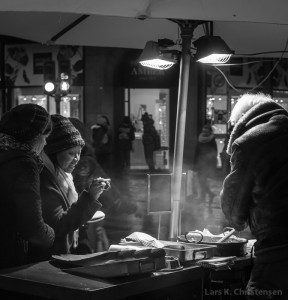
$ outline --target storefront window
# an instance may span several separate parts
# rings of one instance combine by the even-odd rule
[[[61,98],[60,107],[60,114],[66,117],[72,117],[76,118],[81,119],[81,108],[80,95],[78,94],[70,94]],[[56,112],[56,107],[55,98],[53,97],[49,97],[49,113],[51,114],[55,114]]]
[[[32,103],[37,104],[43,107],[47,110],[48,110],[48,108],[47,97],[44,95],[30,95],[24,96],[20,95],[19,97],[18,95],[18,102],[19,106],[21,104]]]
[[[160,136],[161,144],[161,149],[158,151],[154,151],[154,155],[155,169],[169,169],[169,148],[168,150],[169,142],[169,89],[130,89],[125,92],[127,102],[129,102],[130,112],[130,117],[134,126],[135,126],[136,130],[134,145],[134,150],[131,154],[131,169],[146,169],[147,167],[145,160],[142,138],[143,132],[143,124],[141,120],[143,114],[147,112],[154,121],[154,125]],[[126,108],[126,115],[128,111]]]
[[[36,87],[34,88],[16,88],[12,90],[12,99],[17,99],[13,101],[12,106],[15,106],[20,104],[29,103],[34,103],[39,105],[43,107],[51,114],[56,114],[56,108],[55,97],[46,95],[43,92],[43,88]],[[61,97],[60,108],[60,114],[66,117],[72,117],[77,118],[81,120],[83,119],[83,114],[82,91],[82,87],[73,87],[72,91],[73,93]]]

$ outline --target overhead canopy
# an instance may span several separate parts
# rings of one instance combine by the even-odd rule
[[[267,0],[217,0],[126,0],[37,0],[2,0],[0,8],[0,35],[11,36],[46,44],[54,37],[54,44],[60,44],[90,46],[119,47],[142,49],[145,45],[146,41],[167,38],[175,41],[180,38],[178,25],[168,19],[181,20],[196,20],[213,21],[213,34],[221,36],[236,54],[244,54],[284,50],[288,35],[288,21],[287,17],[288,1],[284,0],[271,1]],[[60,32],[83,15],[87,17],[63,34]],[[204,34],[203,26],[199,26],[195,31],[193,39],[196,39]],[[280,56],[279,52],[268,56]]]

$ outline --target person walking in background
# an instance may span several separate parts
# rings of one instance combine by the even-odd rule
[[[230,123],[235,124],[229,141],[227,151],[231,158],[231,171],[225,179],[220,195],[222,210],[229,224],[239,231],[243,230],[249,225],[251,232],[256,239],[254,246],[255,257],[247,289],[248,299],[288,299],[288,228],[287,224],[288,204],[288,112],[268,95],[260,94],[244,94],[238,100],[231,113]]]
[[[154,126],[154,120],[149,116],[147,112],[145,112],[142,116],[141,120],[143,123],[143,132],[142,141],[144,149],[144,152],[146,163],[149,169],[149,171],[154,171],[155,169],[154,155],[154,151],[160,149],[160,144],[159,146],[160,141],[159,136]]]
[[[205,202],[206,198],[207,194],[209,198],[209,204],[212,204],[215,195],[211,190],[209,183],[209,178],[214,178],[217,164],[217,146],[214,134],[211,125],[203,125],[202,132],[198,135],[198,140],[196,146],[193,166],[193,170],[197,172],[198,178],[199,187],[200,201]]]
[[[80,159],[72,172],[74,184],[75,184],[76,191],[80,194],[84,189],[88,190],[93,180],[98,177],[108,177],[108,176],[97,161],[95,155],[94,149],[92,145],[89,140],[89,138],[87,135],[87,131],[84,124],[78,119],[74,118],[69,118],[70,121],[74,126],[80,133],[85,143],[81,151]],[[97,177],[95,177],[95,172],[97,172]]]
[[[87,253],[92,252],[99,252],[108,250],[109,246],[109,241],[104,227],[105,219],[105,213],[102,211],[106,211],[120,203],[120,194],[113,183],[110,189],[100,196],[103,204],[100,211],[98,211],[99,217],[102,213],[102,220],[91,223],[86,223],[79,228],[79,234],[78,249],[82,254],[86,251]],[[100,177],[107,178],[108,176],[97,161],[95,157],[93,146],[90,142],[90,138],[86,129],[85,124],[78,119],[69,117],[71,122],[80,133],[85,142],[85,144],[82,149],[79,161],[72,172],[73,180],[77,193],[80,194],[85,190],[89,190],[89,187],[94,180]]]
[[[69,118],[70,120],[83,136],[85,141],[85,145],[82,149],[79,161],[72,173],[76,191],[80,194],[84,189],[88,190],[92,182],[99,177],[108,178],[108,174],[103,170],[101,166],[97,161],[95,157],[93,148],[89,141],[89,138],[84,124],[78,119],[73,118]],[[101,210],[111,213],[117,213],[125,212],[129,214],[135,212],[137,206],[132,203],[128,203],[126,199],[123,198],[119,189],[115,183],[111,184],[111,188],[101,195],[102,202],[103,202]]]
[[[67,118],[57,114],[51,116],[53,129],[51,134],[47,139],[47,143],[42,153],[42,157],[44,162],[44,168],[41,174],[41,192],[43,217],[46,222],[54,229],[56,238],[52,249],[48,251],[43,251],[40,258],[45,260],[50,259],[52,254],[61,254],[78,253],[78,229],[84,224],[92,218],[95,213],[102,205],[98,200],[104,189],[105,183],[102,179],[92,182],[88,191],[84,190],[80,195],[76,192],[71,173],[72,173],[79,160],[81,151],[85,143],[79,132]]]
[[[97,120],[96,124],[91,126],[92,132],[92,138],[93,142],[92,144],[94,148],[95,152],[95,156],[98,162],[107,174],[109,174],[112,170],[112,134],[111,129],[110,122],[107,116],[102,115],[97,118]]]
[[[0,268],[4,268],[26,264],[34,261],[34,257],[29,256],[30,247],[34,245],[41,249],[48,249],[52,247],[55,238],[54,231],[50,226],[45,223],[42,216],[42,212],[40,190],[40,173],[43,167],[43,163],[39,155],[46,143],[46,139],[51,131],[51,121],[50,116],[44,108],[35,104],[23,104],[15,107],[3,115],[0,124],[0,188],[1,186],[0,209],[1,214],[0,223],[1,229]]]
[[[133,142],[135,139],[135,128],[133,125],[129,116],[124,116],[123,120],[118,129],[117,137],[118,139],[119,152],[120,160],[119,162],[121,171],[125,171],[129,170],[130,166],[130,153],[133,147]]]

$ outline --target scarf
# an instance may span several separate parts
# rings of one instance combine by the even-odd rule
[[[7,151],[15,150],[22,151],[27,154],[33,157],[35,160],[37,164],[40,173],[42,170],[44,165],[42,160],[40,156],[34,151],[31,145],[19,142],[13,137],[9,135],[1,133],[0,134],[0,150]]]
[[[55,179],[58,186],[66,197],[70,206],[75,202],[78,200],[78,194],[75,188],[75,187],[72,174],[68,173],[67,173],[62,169],[60,168],[56,170],[56,169],[53,163],[44,151],[41,154],[44,164],[51,173],[53,174]],[[76,249],[78,245],[79,233],[79,229],[78,229],[73,232],[73,248]]]

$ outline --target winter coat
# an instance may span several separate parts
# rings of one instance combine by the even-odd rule
[[[287,224],[288,208],[288,112],[278,104],[271,100],[271,102],[263,103],[258,104],[251,109],[238,121],[233,130],[228,145],[228,154],[231,154],[231,173],[225,178],[221,195],[221,201],[222,209],[226,217],[230,222],[232,226],[241,231],[249,224],[252,233],[257,240],[255,247],[255,252],[283,245],[288,245],[288,228]]]
[[[1,189],[0,210],[1,214],[0,223],[1,233],[0,262],[0,268],[22,265],[30,262],[28,256],[28,252],[31,245],[28,241],[38,245],[39,249],[44,248],[48,248],[52,246],[54,239],[54,232],[52,228],[45,224],[42,215],[40,191],[39,166],[33,156],[20,150],[14,150],[4,151],[0,150],[0,185]]]
[[[143,131],[142,142],[145,148],[146,147],[147,147],[153,150],[151,151],[157,150],[160,148],[160,144],[159,135],[155,127],[154,126],[154,122],[152,119],[148,119],[148,120],[143,121]]]
[[[71,195],[71,191],[65,190],[59,183],[59,181],[56,176],[55,169],[53,171],[51,160],[50,163],[46,156],[45,162],[45,166],[41,174],[41,192],[42,202],[43,218],[55,231],[55,242],[53,248],[48,251],[42,251],[42,259],[50,259],[52,254],[69,254],[73,250],[73,246],[76,241],[74,231],[91,219],[94,214],[101,206],[100,202],[93,200],[89,193],[85,190],[78,196],[77,191],[72,191],[74,195]],[[75,192],[78,199],[75,201],[71,198],[75,197]],[[71,178],[72,179],[71,173],[69,174]]]
[[[214,177],[217,163],[217,146],[214,135],[212,133],[209,137],[203,138],[199,140],[196,146],[194,158],[193,168],[194,170],[206,175],[206,177]]]
[[[131,124],[123,123],[119,126],[118,133],[118,141],[120,150],[130,150],[128,151],[132,150],[132,143],[135,139],[135,129],[133,125]]]
[[[106,154],[110,154],[112,151],[112,135],[111,131],[110,126],[106,125],[95,125],[95,126],[92,130],[93,146],[95,150],[95,154],[96,156]]]

